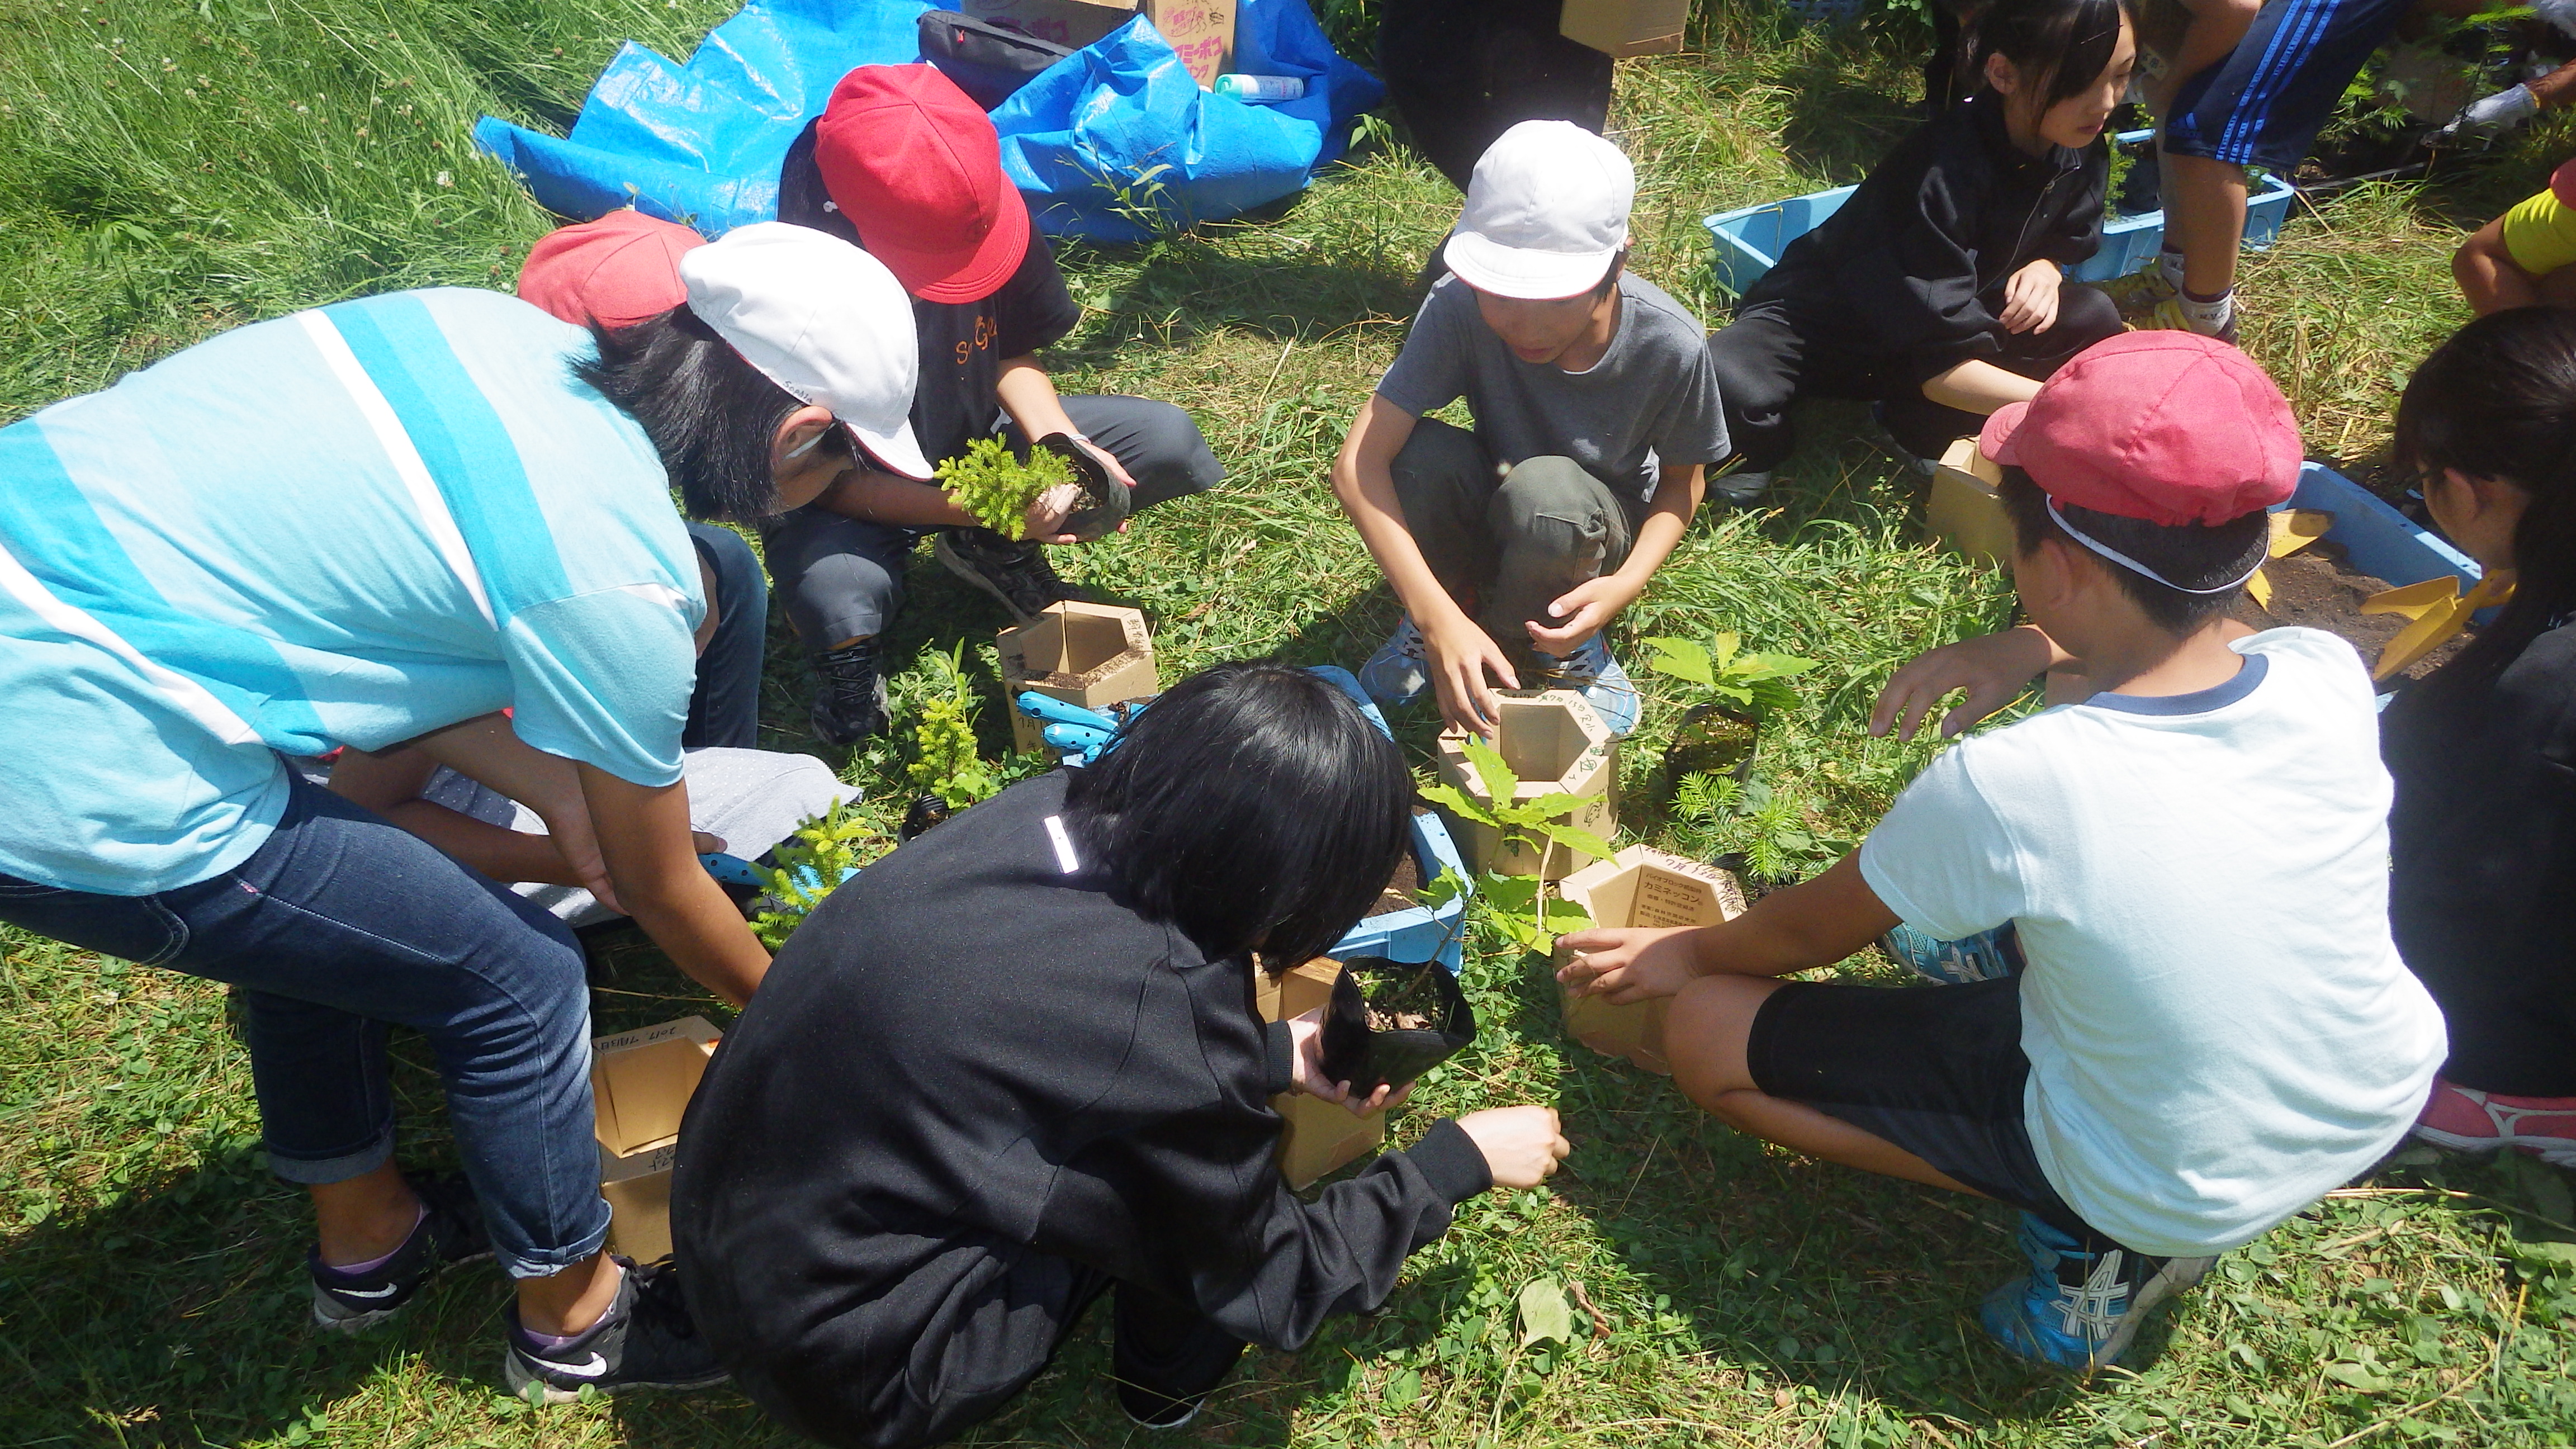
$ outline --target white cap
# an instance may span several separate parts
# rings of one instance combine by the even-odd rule
[[[776,221],[737,227],[715,242],[688,251],[679,262],[689,308],[764,375],[800,401],[829,409],[879,464],[923,481],[934,476],[908,422],[920,363],[911,298],[884,264],[854,245],[812,229]]]
[[[1510,127],[1484,152],[1475,166],[1461,218],[1444,249],[1448,268],[1476,290],[1519,299],[1542,300],[1576,296],[1597,286],[1626,240],[1635,184],[1632,162],[1611,142],[1568,121],[1531,119]]]

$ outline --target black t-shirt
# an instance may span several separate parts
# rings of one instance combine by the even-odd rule
[[[999,408],[996,386],[1001,361],[1036,351],[1066,336],[1079,321],[1080,310],[1063,282],[1046,241],[1031,218],[1029,247],[1022,263],[999,289],[974,303],[940,303],[913,298],[921,370],[910,420],[924,455],[934,464],[961,455],[970,439],[989,433]],[[780,177],[778,220],[828,233],[864,247],[860,228],[833,205],[814,160],[816,123],[810,123],[787,152]]]
[[[2576,943],[2569,903],[2576,900],[2576,621],[2564,621],[2535,640],[2491,682],[2445,698],[2435,675],[2392,703],[2383,717],[2383,755],[2397,786],[2391,820],[2393,933],[2402,954],[2445,1012],[2452,1052],[2444,1075],[2462,1086],[2520,1096],[2576,1097]]]

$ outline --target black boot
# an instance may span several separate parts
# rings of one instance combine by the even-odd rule
[[[1194,1418],[1211,1392],[1223,1382],[1247,1346],[1193,1310],[1126,1282],[1116,1288],[1114,1309],[1113,1366],[1117,1401],[1133,1421],[1150,1430],[1180,1429]]]
[[[833,746],[850,746],[886,730],[889,713],[886,687],[879,670],[876,638],[871,635],[814,655],[812,661],[818,688],[810,709],[810,722],[815,735]]]

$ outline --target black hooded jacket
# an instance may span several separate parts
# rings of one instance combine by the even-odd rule
[[[2006,132],[2003,98],[1987,92],[1961,102],[1907,137],[1823,224],[1788,245],[1774,268],[1745,295],[1746,304],[1778,299],[1790,305],[1799,332],[1861,355],[1880,357],[1918,384],[1967,361],[1998,357],[2003,284],[2013,272],[2037,259],[2073,266],[2098,250],[2108,175],[2107,145],[2100,139],[2079,151],[2053,146],[2037,157],[2016,148]]]
[[[1454,1205],[1491,1185],[1481,1152],[1451,1121],[1307,1203],[1290,1194],[1271,1160],[1282,1125],[1267,1099],[1285,1086],[1286,1057],[1257,1015],[1250,963],[1207,959],[1178,929],[1145,920],[1110,896],[1098,872],[1064,873],[1043,823],[1063,810],[1062,773],[1023,783],[941,825],[844,884],[797,932],[714,1057],[684,1121],[671,1205],[675,1247],[696,1322],[754,1399],[807,1434],[857,1444],[919,1404],[967,1393],[1008,1359],[1035,1364],[1102,1274],[1196,1308],[1230,1335],[1280,1349],[1300,1347],[1329,1315],[1375,1308],[1392,1289],[1406,1256],[1445,1231]]]

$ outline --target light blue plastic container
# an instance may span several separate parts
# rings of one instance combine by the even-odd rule
[[[2304,463],[2294,496],[2282,507],[2330,512],[2334,520],[2324,537],[2343,548],[2352,566],[2398,587],[2449,575],[2457,578],[2463,595],[2476,585],[2481,576],[2481,566],[2362,487],[2316,462]]]
[[[1718,285],[1740,297],[1773,266],[1788,244],[1818,226],[1837,211],[1856,188],[1842,187],[1709,216],[1703,222],[1713,234],[1713,275]],[[2068,272],[2075,281],[2103,281],[2129,273],[2153,260],[2161,246],[2162,210],[2106,221],[2101,247],[2094,256]],[[2277,175],[2267,175],[2264,185],[2249,196],[2244,245],[2253,250],[2268,249],[2286,220],[2295,191]],[[2151,131],[2123,133],[2117,139],[2124,144],[2149,140]]]
[[[1435,909],[1418,906],[1365,918],[1330,949],[1329,955],[1338,960],[1374,955],[1405,963],[1437,960],[1455,975],[1460,971],[1467,899],[1464,895]],[[1413,853],[1421,881],[1427,886],[1447,868],[1463,881],[1469,879],[1465,864],[1446,827],[1435,813],[1423,812],[1412,816]],[[1392,734],[1379,710],[1349,672],[1334,666],[1315,666],[1311,671],[1342,689],[1382,733]]]

